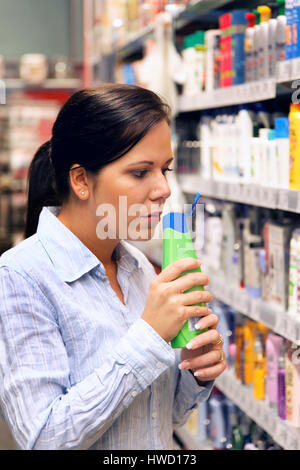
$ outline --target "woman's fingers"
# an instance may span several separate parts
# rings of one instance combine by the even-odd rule
[[[196,371],[199,369],[203,369],[223,361],[225,360],[225,354],[223,349],[214,349],[209,352],[183,361],[180,366],[181,369],[191,369],[192,371]]]
[[[202,381],[208,381],[215,380],[226,368],[227,364],[225,358],[224,360],[219,362],[215,365],[204,369],[196,370],[193,375]]]
[[[200,330],[201,329],[211,328],[208,331],[200,334],[191,340],[185,347],[192,350],[200,348],[211,343],[215,344],[220,340],[220,335],[215,328],[218,323],[218,317],[214,314],[210,314],[200,320],[198,323],[199,324],[201,320],[201,325],[204,325],[204,327],[201,326]],[[205,322],[202,321],[205,320]]]

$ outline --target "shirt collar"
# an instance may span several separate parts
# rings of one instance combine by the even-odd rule
[[[105,270],[103,263],[80,241],[78,237],[65,226],[57,217],[60,211],[60,206],[49,206],[43,208],[40,214],[37,230],[37,234],[54,266],[60,276],[67,282],[75,281],[91,270],[97,268],[101,277],[106,277]],[[132,247],[126,241],[121,240],[116,247],[115,252],[115,256],[119,267],[129,273],[141,267],[141,263],[139,257],[135,256]]]

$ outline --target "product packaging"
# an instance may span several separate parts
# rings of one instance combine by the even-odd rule
[[[191,227],[191,220],[188,219],[189,214],[177,212],[170,212],[163,217],[163,255],[162,270],[175,261],[185,258],[197,258],[194,248],[189,227],[189,221]],[[188,320],[179,333],[171,342],[172,348],[185,348],[188,342],[201,333],[207,330],[198,330],[194,327],[200,318],[196,317]],[[204,286],[196,286],[186,291],[204,290]],[[201,272],[201,267],[192,270],[184,272],[181,276],[191,272]],[[200,195],[198,193],[193,206],[194,209]],[[198,305],[202,306],[206,304],[201,303]]]
[[[290,125],[290,189],[296,190],[300,190],[300,104],[291,104],[290,109],[289,119]]]
[[[269,21],[271,17],[271,9],[265,5],[256,7],[260,14],[260,27],[259,29],[261,38],[259,42],[260,46],[258,52],[258,76],[260,80],[267,79],[269,76]]]
[[[287,0],[285,1],[286,23],[286,60],[291,60],[293,57],[293,34],[294,14],[294,10],[293,12],[294,4],[294,0]]]
[[[294,347],[290,346],[286,355],[286,363],[285,361],[286,369],[286,419],[289,424],[294,427],[300,428],[300,360],[297,346]]]
[[[289,118],[275,118],[275,130],[276,146],[276,150],[277,158],[276,156],[278,171],[278,187],[284,189],[289,189],[290,157],[290,145]]]
[[[245,35],[244,45],[245,53],[245,83],[253,82],[255,79],[255,64],[254,41],[254,29],[256,22],[256,16],[253,12],[248,12],[245,16],[248,23],[247,30],[246,28]]]
[[[266,340],[266,356],[267,366],[266,389],[266,396],[267,402],[269,406],[272,410],[277,416],[278,408],[278,370],[280,350],[283,344],[284,340],[282,337],[273,333],[269,333]]]

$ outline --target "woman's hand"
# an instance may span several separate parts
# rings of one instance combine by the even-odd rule
[[[196,337],[187,345],[188,349],[183,349],[181,352],[181,358],[183,362],[179,366],[180,369],[190,369],[199,382],[202,382],[214,380],[225,370],[226,366],[225,354],[222,348],[224,343],[223,339],[216,329],[218,322],[218,318],[215,314],[210,314],[198,322],[197,326],[201,329],[211,328],[208,331],[200,334]]]
[[[187,273],[186,275],[179,277],[183,272],[195,269],[200,267],[201,262],[193,258],[187,258],[176,261],[168,266],[155,278],[150,283],[146,305],[145,309],[142,315],[142,319],[150,324],[155,331],[167,342],[171,341],[179,332],[187,320],[192,317],[205,316],[210,314],[211,310],[206,307],[201,307],[195,304],[211,302],[213,296],[207,291],[198,291],[184,292],[195,286],[206,286],[210,281],[204,273],[197,272]]]

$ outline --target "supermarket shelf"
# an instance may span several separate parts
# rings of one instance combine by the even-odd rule
[[[275,305],[268,304],[260,299],[255,299],[250,297],[245,290],[233,285],[229,284],[225,277],[210,271],[209,269],[205,268],[205,271],[208,275],[210,279],[209,291],[219,300],[254,320],[262,323],[277,333],[296,344],[300,346],[300,316],[293,315],[281,309]]]
[[[21,79],[5,79],[4,81],[5,85],[8,90],[31,89],[76,89],[82,87],[82,81],[79,79],[75,79],[69,78],[71,79],[46,79],[43,83],[39,84],[30,84]]]
[[[273,99],[276,97],[276,82],[273,78],[266,80],[254,82],[247,84],[238,85],[225,88],[220,88],[213,90],[210,92],[203,92],[196,95],[187,96],[183,95],[179,97],[179,112],[186,112],[197,111],[221,107],[238,105],[248,103]]]
[[[202,196],[234,202],[247,204],[272,209],[277,209],[296,213],[300,213],[300,191],[288,190],[260,186],[251,184],[229,183],[203,179],[199,176],[194,174],[178,174],[178,180],[183,191],[189,194],[195,194],[198,190]]]
[[[277,94],[277,85],[286,83],[295,82],[291,89],[299,89],[300,83],[300,58],[287,61],[282,61],[277,64],[276,78],[259,81],[213,90],[210,92],[204,92],[191,96],[181,96],[179,99],[179,112],[185,112],[198,111],[207,109],[244,104],[267,100],[276,98]],[[296,99],[299,99],[297,95]]]
[[[282,447],[287,450],[300,450],[300,431],[290,426],[284,421],[275,415],[264,400],[258,400],[253,398],[251,386],[242,385],[235,377],[232,371],[226,371],[216,379],[216,386],[255,422],[262,428]]]
[[[210,441],[209,440],[205,441],[201,441],[184,426],[183,427],[176,429],[175,433],[183,443],[189,451],[190,450],[212,450],[212,445]]]

